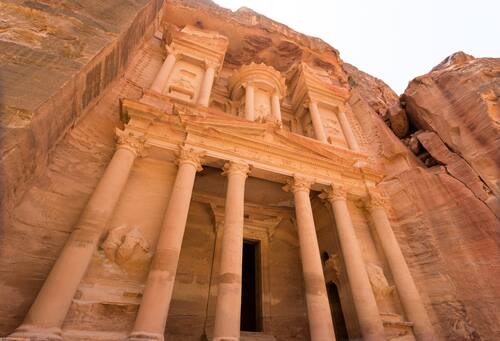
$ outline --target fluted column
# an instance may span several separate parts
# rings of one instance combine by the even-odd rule
[[[320,141],[327,144],[327,140],[323,124],[317,103],[315,101],[311,101],[309,104],[310,113],[313,127],[315,134],[316,138]]]
[[[255,93],[254,85],[252,84],[247,84],[245,88],[245,118],[248,120],[253,121],[255,120],[254,103],[255,96],[254,91]]]
[[[322,197],[327,199],[331,204],[334,214],[339,239],[348,277],[355,308],[359,322],[362,336],[364,341],[376,341],[385,340],[384,328],[365,266],[362,254],[354,229],[346,201],[346,190],[338,186],[334,186],[323,193]]]
[[[340,111],[338,115],[339,121],[343,132],[347,142],[350,149],[355,151],[359,151],[359,146],[355,137],[354,133],[345,113],[346,112]]]
[[[32,340],[62,340],[60,327],[63,323],[73,298],[90,262],[99,240],[126,184],[135,159],[143,146],[143,142],[122,133],[119,137],[117,149],[89,200],[76,226],[65,245],[26,316],[24,321],[10,337],[25,338]]]
[[[316,233],[311,204],[309,195],[311,182],[303,179],[294,178],[284,189],[294,192],[295,207],[302,265],[305,284],[307,309],[311,341],[326,341],[335,340],[335,336],[333,326],[330,307],[325,282]]]
[[[244,201],[245,183],[249,170],[249,166],[244,163],[227,162],[224,168],[224,173],[228,178],[225,206],[224,228],[222,240],[221,259],[218,275],[218,285],[214,331],[213,336],[213,341],[238,341],[240,334],[241,298],[242,271],[243,234],[244,212]]]
[[[280,98],[278,93],[274,93],[271,98],[271,103],[272,115],[275,120],[279,122],[283,121],[282,120],[281,115]]]
[[[165,60],[160,69],[150,89],[160,93],[163,93],[168,81],[170,75],[176,62],[176,57],[174,51],[167,46],[168,55]]]
[[[369,200],[365,203],[372,218],[376,232],[384,253],[393,277],[401,303],[408,318],[414,324],[413,329],[417,340],[422,341],[436,340],[432,325],[412,277],[402,252],[392,229],[384,207],[385,200],[377,193],[371,193]]]
[[[214,80],[215,72],[215,65],[211,64],[212,63],[207,63],[207,65],[203,78],[200,90],[200,94],[198,100],[198,104],[202,106],[208,107],[209,105],[209,101]]]
[[[196,173],[201,170],[201,154],[187,148],[182,147],[178,159],[178,170],[164,218],[162,226],[146,283],[142,300],[136,319],[133,330],[127,340],[145,340],[149,341],[164,340],[164,333],[175,280],[176,272],[192,194]]]

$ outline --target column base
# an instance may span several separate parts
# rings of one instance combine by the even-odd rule
[[[164,336],[165,335],[156,333],[140,332],[133,332],[127,337],[126,341],[164,341]]]
[[[61,328],[57,327],[44,328],[32,325],[20,325],[14,332],[4,339],[8,341],[61,341],[63,340]]]

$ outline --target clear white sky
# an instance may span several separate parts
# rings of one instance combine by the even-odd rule
[[[248,7],[301,33],[319,37],[340,51],[341,58],[366,72],[383,80],[393,88],[398,94],[403,92],[410,80],[427,72],[446,57],[455,52],[461,50],[476,57],[500,57],[500,0],[321,0],[214,0],[218,5],[235,10],[243,6]]]

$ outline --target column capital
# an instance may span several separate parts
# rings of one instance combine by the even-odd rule
[[[368,196],[363,199],[363,203],[367,210],[371,211],[378,208],[385,209],[388,203],[388,198],[384,197],[380,192],[380,191],[375,189],[371,189],[369,190],[368,191]]]
[[[177,51],[171,46],[167,44],[165,44],[165,50],[167,51],[168,55],[173,55],[177,57],[178,51]]]
[[[201,171],[203,169],[202,166],[202,159],[205,154],[204,152],[200,152],[196,151],[193,149],[186,146],[180,146],[179,151],[177,154],[178,158],[177,163],[179,166],[183,164],[191,164],[195,167],[197,171]]]
[[[322,194],[320,194],[320,198],[327,200],[330,202],[338,201],[339,200],[346,201],[347,199],[347,191],[344,186],[340,185],[332,185],[331,187],[322,191]]]
[[[253,81],[247,81],[242,83],[241,82],[241,86],[246,89],[246,88],[250,87],[254,87],[255,85]]]
[[[247,163],[238,161],[239,162],[233,161],[229,161],[224,164],[223,171],[222,175],[228,175],[239,174],[244,176],[247,177],[250,171],[250,167]]]
[[[206,58],[204,59],[205,69],[213,68],[211,69],[216,70],[219,65],[219,63],[218,62],[211,59]]]
[[[287,184],[283,187],[283,190],[295,193],[299,191],[303,191],[309,193],[311,188],[311,185],[315,183],[315,181],[314,180],[301,177],[294,177],[292,178],[287,180]]]
[[[123,130],[116,129],[116,134],[115,138],[116,138],[117,149],[123,148],[128,150],[135,154],[135,155],[140,157],[145,156],[145,146],[146,138],[143,136],[136,136],[131,132],[127,132]]]

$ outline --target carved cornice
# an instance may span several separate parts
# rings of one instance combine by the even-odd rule
[[[137,156],[141,157],[145,156],[145,146],[146,138],[143,136],[134,135],[133,133],[118,129],[116,129],[116,139],[117,149],[126,149],[132,152]]]
[[[287,180],[287,184],[283,188],[284,191],[295,193],[299,191],[303,191],[307,193],[309,193],[311,188],[311,185],[315,183],[315,181],[311,179],[309,179],[298,177],[294,177],[292,178]]]
[[[196,169],[197,171],[201,171],[203,169],[202,166],[202,159],[205,154],[204,152],[195,151],[194,149],[184,146],[180,146],[180,149],[178,153],[178,157],[177,162],[179,166],[183,164],[189,164],[193,165]]]
[[[248,176],[248,175],[250,171],[250,167],[247,163],[241,162],[230,161],[226,163],[225,162],[223,169],[223,171],[222,175],[225,175],[229,176],[238,174],[239,175]]]
[[[347,199],[347,191],[344,186],[340,185],[333,185],[329,188],[325,190],[324,189],[321,195],[320,193],[320,198],[327,200],[330,202],[338,201],[339,200],[346,201]]]
[[[214,65],[214,71],[219,72],[222,66],[225,54],[228,44],[228,38],[214,31],[203,30],[192,26],[187,25],[181,31],[171,30],[167,30],[164,34],[166,38],[167,47],[175,51],[177,58],[191,61],[204,67],[209,63]]]

